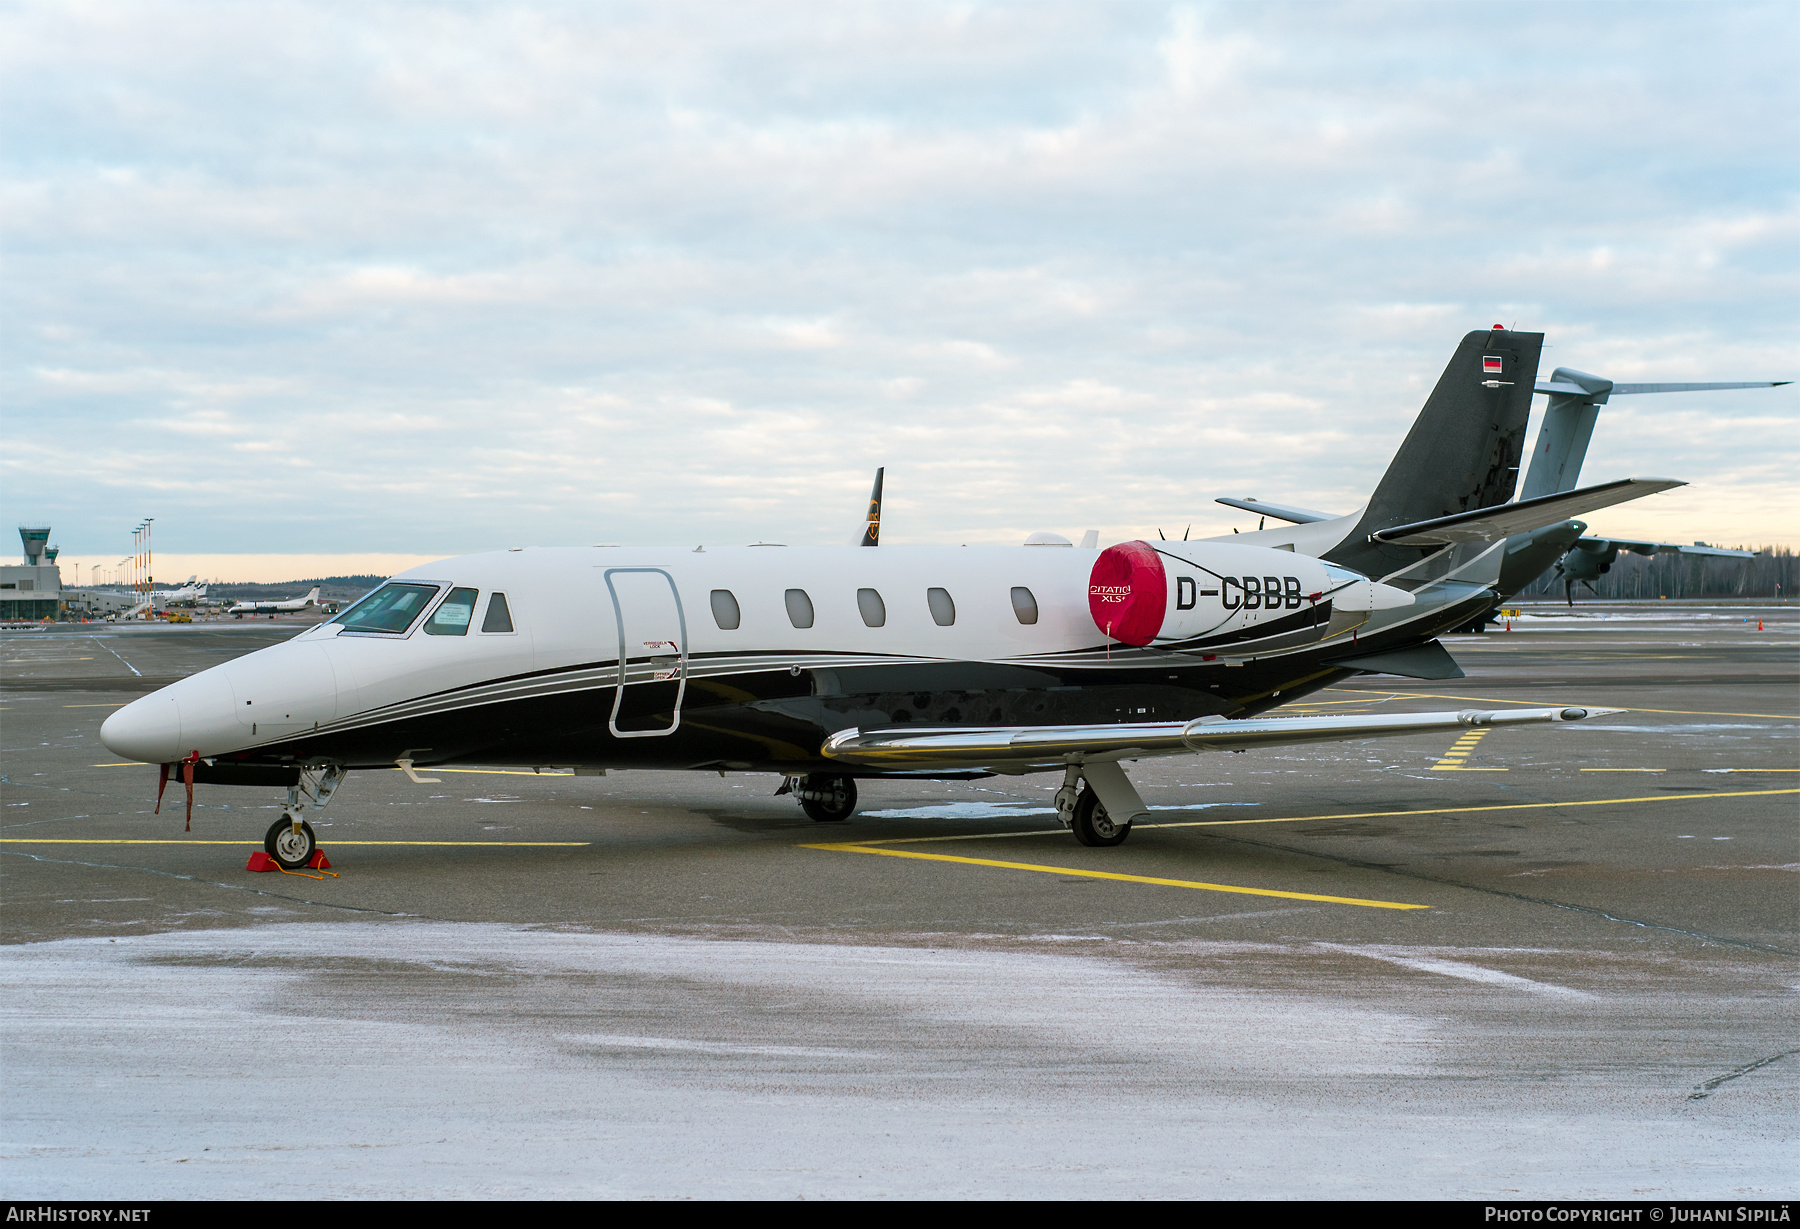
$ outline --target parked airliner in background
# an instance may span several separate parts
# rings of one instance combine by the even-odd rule
[[[228,609],[225,613],[237,616],[301,611],[311,606],[325,606],[330,605],[320,599],[320,587],[315,586],[304,597],[286,600],[272,601],[253,601],[239,602]]]
[[[173,589],[151,592],[150,597],[154,605],[159,608],[180,605],[193,605],[205,599],[209,585],[205,582],[197,582],[197,574],[191,576],[183,584]]]
[[[134,702],[106,719],[101,736],[112,751],[199,783],[288,787],[288,807],[264,838],[270,855],[292,868],[315,850],[304,809],[328,803],[349,771],[400,767],[409,774],[446,764],[776,772],[814,820],[843,820],[855,809],[857,779],[1060,772],[1057,813],[1084,845],[1118,845],[1145,808],[1121,764],[1139,758],[1506,724],[1572,721],[1604,710],[1569,708],[1272,718],[1259,715],[1361,671],[1444,677],[1461,673],[1435,638],[1491,606],[1507,536],[1677,485],[1669,479],[1623,480],[1512,504],[1542,335],[1494,328],[1464,337],[1366,509],[1350,523],[1299,526],[1278,543],[1261,534],[1184,543],[1127,541],[1093,551],[1044,534],[1026,547],[520,549],[442,560],[399,575],[338,616],[285,642],[202,672]]]

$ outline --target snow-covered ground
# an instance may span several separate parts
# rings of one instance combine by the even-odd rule
[[[1507,953],[1345,945],[1145,944],[1128,951],[1095,935],[1043,936],[1031,943],[917,935],[891,946],[402,921],[288,924],[0,947],[4,995],[4,1195],[9,1198],[458,1196],[731,1197],[1575,1197],[1747,1197],[1792,1189],[1794,1077],[1781,1063],[1693,1101],[1709,1059],[1657,1050],[1655,986],[1616,984],[1588,967],[1577,986]]]

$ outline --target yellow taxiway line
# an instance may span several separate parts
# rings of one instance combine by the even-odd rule
[[[1228,893],[1399,910],[1427,909],[1431,906],[1424,905],[1303,893],[1081,869],[1059,866],[971,858],[903,850],[871,848],[861,843],[805,844],[802,848],[954,863],[1005,869]]]
[[[1397,910],[1426,909],[1426,905],[1255,888],[1058,866],[966,857],[881,847],[887,845],[983,840],[1065,834],[1064,828],[1018,832],[879,839],[869,841],[805,844],[801,848],[835,852],[856,853],[1161,886]],[[1308,822],[1368,818],[1629,804],[1702,799],[1799,794],[1800,788],[1590,800],[1572,802],[1511,804],[1242,820],[1182,821],[1138,825],[1146,829]]]
[[[1800,789],[1772,789],[1767,790],[1680,794],[1561,802],[1472,806],[1232,820],[1177,821],[1133,824],[1134,830],[1311,822],[1352,819],[1439,815],[1445,814],[1586,806],[1594,806],[1793,794],[1800,793]],[[879,839],[855,843],[860,846],[1000,839],[1046,835],[1066,835],[1067,829],[1059,828],[1022,831]]]

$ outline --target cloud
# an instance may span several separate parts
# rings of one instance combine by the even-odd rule
[[[108,554],[144,514],[183,552],[450,553],[523,543],[848,540],[876,465],[888,465],[887,541],[1015,541],[1033,529],[1135,535],[1178,524],[1221,533],[1246,519],[1210,502],[1225,493],[1348,510],[1364,500],[1463,331],[1498,321],[1547,331],[1545,362],[1631,379],[1785,378],[1796,374],[1798,92],[1787,61],[1800,19],[1787,5],[1525,6],[1499,25],[1469,6],[1200,5],[191,5],[20,4],[0,16],[0,199],[8,449],[0,459],[6,502],[48,516],[72,550]],[[1671,473],[1694,486],[1608,513],[1610,533],[1795,542],[1783,479],[1799,462],[1793,390],[1606,407],[1586,474]]]

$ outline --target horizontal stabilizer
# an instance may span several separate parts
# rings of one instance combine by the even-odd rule
[[[1189,722],[1109,724],[1081,726],[845,729],[825,740],[821,755],[848,765],[891,770],[981,766],[1016,771],[1088,760],[1102,761],[1440,732],[1468,727],[1574,721],[1624,710],[1568,707],[1513,710],[1227,719],[1209,716]]]
[[[1379,530],[1369,535],[1370,541],[1402,545],[1433,546],[1464,542],[1496,541],[1597,510],[1687,484],[1677,479],[1623,479],[1617,481]]]
[[[1222,497],[1215,499],[1217,503],[1296,524],[1314,523],[1329,520],[1337,519],[1337,515],[1289,506],[1262,502],[1252,498],[1239,499]]]
[[[1785,386],[1792,381],[1652,383],[1613,384],[1602,390],[1585,387],[1572,381],[1552,379],[1535,383],[1535,391],[1539,393],[1587,397],[1596,396],[1602,399],[1610,395],[1619,395],[1728,390]]]
[[[1424,644],[1389,652],[1372,654],[1330,662],[1334,667],[1351,668],[1368,673],[1387,674],[1423,679],[1444,679],[1465,677],[1464,671],[1439,641],[1434,640]]]

